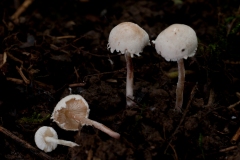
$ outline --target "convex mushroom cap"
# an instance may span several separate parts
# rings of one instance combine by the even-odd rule
[[[186,25],[182,24],[173,24],[161,32],[156,39],[154,43],[155,43],[155,47],[158,54],[159,54],[168,61],[176,61],[183,58],[186,59],[195,55],[197,48],[198,43],[196,34],[194,30],[190,27]]]
[[[139,53],[142,52],[142,51],[145,46],[150,44],[149,41],[149,37],[145,30],[144,30],[136,24],[131,22],[125,22],[121,23],[116,26],[111,30],[108,41],[108,49],[109,47],[111,51],[113,54],[114,50],[123,54],[127,53],[128,51],[131,55],[132,58],[134,54],[135,54],[139,56]]]
[[[55,130],[51,127],[45,126],[41,126],[36,132],[34,138],[36,144],[38,148],[46,152],[50,152],[56,148],[58,144],[59,144],[71,147],[77,146],[79,145],[75,143],[70,141],[60,140],[59,141],[58,136]]]

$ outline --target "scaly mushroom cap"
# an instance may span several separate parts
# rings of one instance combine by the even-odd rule
[[[54,109],[53,113],[52,114],[51,119],[58,124],[59,127],[66,130],[77,131],[79,126],[79,123],[82,123],[77,121],[73,118],[73,115],[80,117],[88,118],[90,110],[88,104],[82,96],[78,95],[68,95],[59,101]],[[81,124],[84,125],[86,124]]]
[[[194,30],[190,27],[186,25],[182,24],[173,24],[161,32],[156,39],[154,43],[155,43],[155,47],[158,54],[159,54],[168,61],[170,60],[172,61],[176,61],[183,58],[186,59],[195,55],[197,48],[198,43],[196,34]]]
[[[147,45],[150,44],[149,41],[149,37],[145,30],[144,30],[136,24],[131,22],[125,22],[121,23],[116,26],[111,30],[108,41],[108,48],[110,48],[112,54],[113,53],[115,49],[118,52],[122,52],[120,53],[124,54],[128,51],[131,55],[132,58],[134,54],[135,54],[139,56],[139,53],[142,52],[143,48]]]
[[[47,142],[45,141],[45,137],[52,137],[56,139],[58,139],[58,136],[55,130],[51,127],[43,126],[44,127],[40,127],[36,132],[34,138],[36,144],[38,148],[46,152],[50,152],[56,148],[58,144],[57,143],[53,143]]]

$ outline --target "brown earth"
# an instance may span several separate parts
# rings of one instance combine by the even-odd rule
[[[166,160],[236,160],[240,159],[238,138],[234,144],[231,139],[236,133],[239,127],[240,108],[238,104],[232,107],[228,107],[239,101],[240,84],[239,80],[240,76],[240,12],[238,0],[226,1],[211,0],[207,1],[199,0],[174,1],[166,0],[161,2],[152,0],[126,1],[114,0],[81,0],[57,1],[35,0],[15,21],[10,18],[23,1],[3,0],[0,3],[0,13],[2,21],[0,23],[0,38],[1,42],[0,55],[0,125],[35,148],[34,135],[37,129],[42,126],[51,126],[57,131],[59,138],[74,141],[81,146],[72,148],[59,145],[55,150],[46,154],[54,159],[113,160],[117,159],[136,160]],[[174,110],[177,79],[176,75],[177,63],[165,61],[155,50],[154,45],[145,47],[140,57],[133,57],[134,71],[134,94],[137,107],[126,107],[125,89],[126,81],[126,66],[124,56],[110,53],[107,47],[109,33],[113,27],[124,21],[134,22],[146,30],[151,40],[155,40],[158,34],[165,28],[174,23],[180,23],[189,25],[196,31],[199,43],[197,52],[195,56],[184,61],[187,72],[185,83],[183,113],[178,113]],[[117,140],[90,126],[84,126],[81,131],[77,132],[62,130],[49,118],[57,102],[62,98],[72,93],[82,95],[89,104],[91,110],[89,118],[101,122],[113,130],[121,134],[121,138]],[[42,159],[21,144],[0,131],[0,159]],[[27,79],[24,81],[18,70],[21,70]],[[2,67],[4,56],[8,56],[6,62]],[[72,87],[72,83],[79,86]]]

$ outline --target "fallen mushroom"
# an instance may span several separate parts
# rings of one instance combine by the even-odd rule
[[[159,54],[168,61],[177,61],[178,65],[178,80],[176,92],[176,103],[175,108],[177,111],[181,111],[182,106],[183,102],[183,95],[185,76],[185,72],[184,63],[183,59],[194,56],[197,49],[197,47],[198,43],[196,34],[194,30],[190,27],[186,25],[182,24],[173,24],[161,32],[156,39],[154,43],[155,43],[155,47],[158,54]]]
[[[120,138],[120,134],[113,131],[109,128],[102,124],[98,122],[88,119],[89,114],[90,110],[88,104],[84,98],[82,96],[78,95],[68,95],[59,101],[54,109],[53,113],[52,114],[51,119],[58,124],[59,127],[65,130],[76,131],[79,129],[79,124],[82,126],[86,125],[90,125],[106,133],[112,137],[117,139]]]
[[[136,24],[131,22],[123,22],[114,27],[111,31],[109,36],[108,43],[108,48],[110,48],[111,53],[113,53],[115,49],[117,52],[122,52],[120,53],[125,54],[126,63],[127,67],[126,86],[126,97],[127,106],[130,106],[134,104],[133,101],[128,99],[128,96],[130,99],[134,99],[133,92],[133,76],[134,78],[133,71],[133,67],[132,58],[134,54],[140,57],[139,53],[142,52],[142,51],[145,46],[150,44],[149,41],[149,37],[147,33],[140,27]]]
[[[79,145],[75,143],[70,141],[62,140],[58,139],[58,136],[56,132],[52,127],[44,126],[42,127],[40,127],[36,132],[34,137],[35,141],[36,144],[38,148],[46,152],[50,152],[56,148],[58,144],[68,146],[70,147],[79,146]]]

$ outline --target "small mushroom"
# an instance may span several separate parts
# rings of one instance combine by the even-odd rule
[[[59,127],[65,130],[76,131],[79,129],[79,124],[82,126],[86,125],[90,125],[106,133],[112,137],[117,139],[120,138],[120,134],[113,131],[109,128],[102,124],[98,122],[88,119],[89,114],[90,110],[88,104],[84,98],[82,96],[78,95],[68,95],[59,101],[54,109],[53,113],[52,114],[51,119],[58,124]]]
[[[56,132],[52,127],[44,126],[42,127],[40,127],[36,132],[34,137],[35,141],[36,144],[38,148],[46,152],[50,152],[56,148],[58,144],[68,146],[70,147],[79,146],[79,145],[75,143],[70,141],[62,140],[58,139],[58,136]]]
[[[186,25],[182,24],[173,24],[161,32],[156,39],[154,43],[155,43],[155,47],[158,54],[159,54],[168,61],[177,61],[178,65],[178,80],[176,92],[176,103],[175,108],[177,111],[181,111],[182,106],[183,102],[183,95],[185,76],[185,72],[184,63],[183,59],[186,59],[195,55],[197,48],[198,43],[196,34],[194,30],[190,27]]]
[[[117,52],[121,52],[121,54],[125,54],[126,63],[127,67],[126,86],[126,97],[127,106],[130,106],[134,104],[133,101],[127,98],[134,99],[133,92],[133,76],[134,78],[133,71],[133,67],[132,58],[134,54],[138,56],[140,56],[139,54],[143,49],[146,45],[150,45],[149,41],[149,37],[145,30],[144,30],[136,24],[131,22],[123,22],[114,27],[111,31],[109,36],[108,43],[108,49],[109,47],[112,54],[116,49]]]

